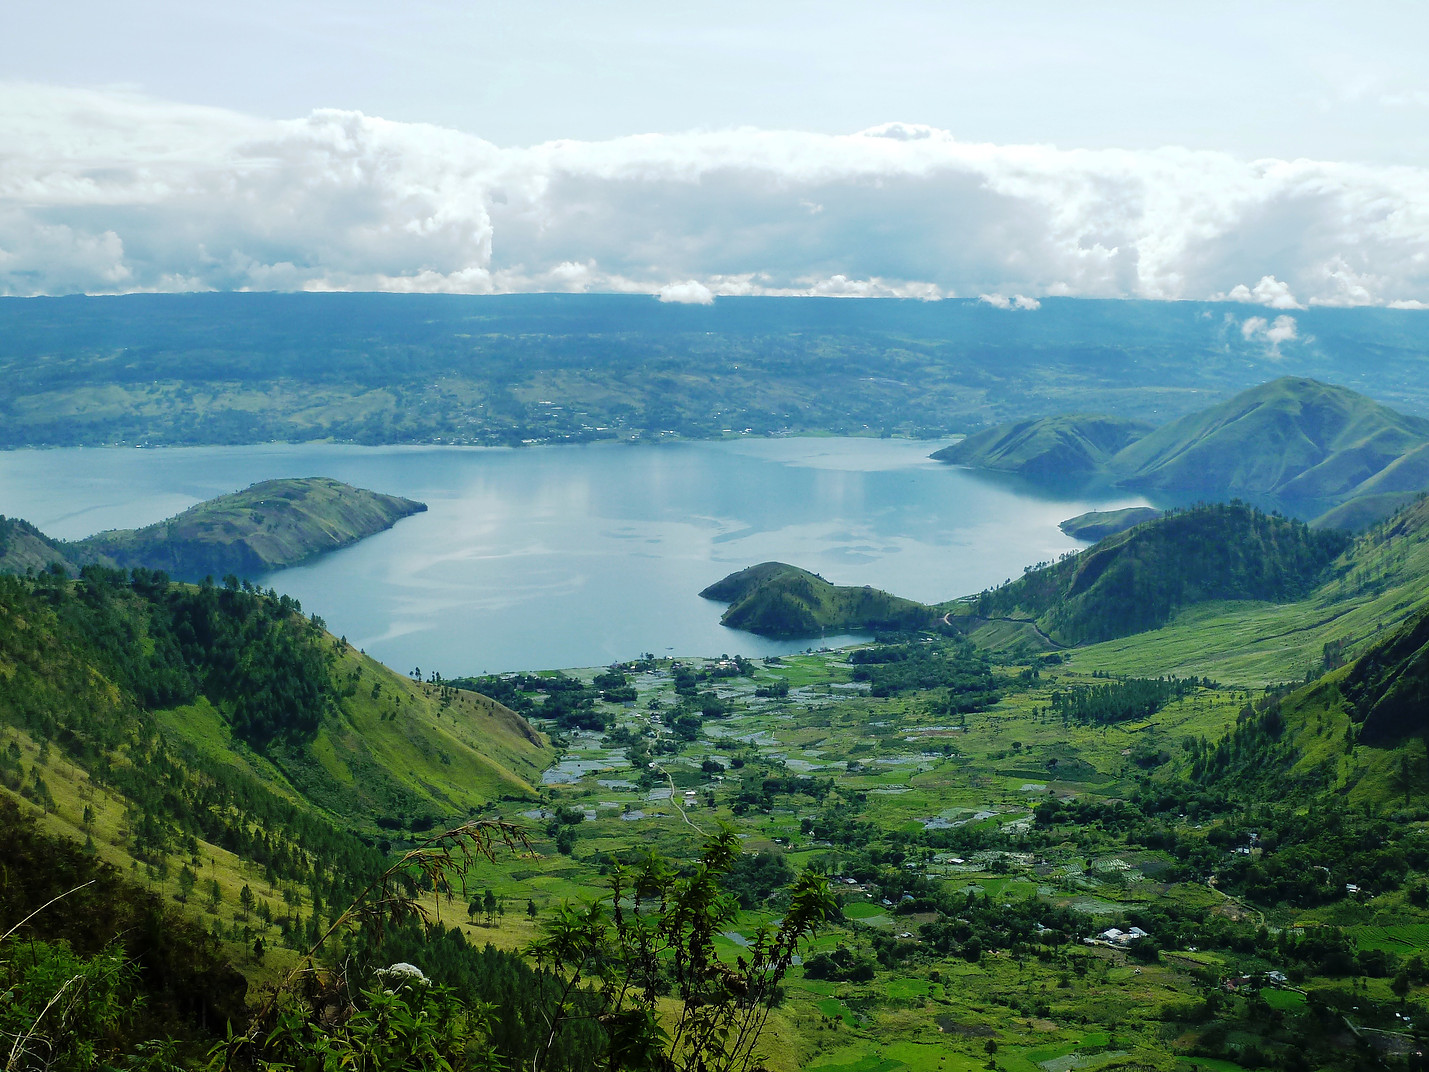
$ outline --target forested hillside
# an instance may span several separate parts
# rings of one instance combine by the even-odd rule
[[[544,766],[544,741],[524,720],[486,698],[400,677],[329,635],[290,598],[239,586],[181,586],[160,573],[87,567],[77,582],[51,571],[34,578],[0,577],[0,701],[5,718],[40,739],[57,741],[87,766],[97,764],[123,778],[138,767],[127,750],[140,748],[147,778],[172,755],[250,779],[281,799],[297,796],[350,826],[402,828],[462,816],[474,804],[505,794],[530,794],[530,778]]]
[[[1057,643],[1068,645],[1091,643],[1145,631],[1166,623],[1182,607],[1218,600],[1292,601],[1308,593],[1322,580],[1328,567],[1350,541],[1340,532],[1313,530],[1302,522],[1266,514],[1242,503],[1182,510],[1108,538],[1083,552],[1066,556],[1055,564],[1027,571],[1023,577],[955,606],[953,613],[984,619],[1017,618],[1033,621]]]

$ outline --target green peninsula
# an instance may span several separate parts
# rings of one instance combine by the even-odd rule
[[[229,575],[250,576],[292,566],[386,530],[403,518],[427,510],[424,503],[354,487],[332,478],[313,477],[262,481],[242,491],[205,501],[167,520],[135,530],[111,530],[62,546],[75,562],[162,570],[177,578],[191,580]]]
[[[781,562],[765,562],[734,573],[701,591],[701,597],[731,604],[721,617],[722,625],[776,638],[813,637],[829,633],[883,629],[914,629],[930,626],[936,616],[930,607],[869,587],[837,586],[810,572]]]
[[[1150,507],[1132,507],[1117,510],[1105,511],[1089,511],[1059,523],[1060,530],[1070,537],[1095,542],[1161,516],[1163,512]]]
[[[0,517],[0,573],[22,574],[43,571],[55,563],[70,573],[77,572],[75,564],[69,559],[70,552],[63,544],[48,537],[25,519]]]
[[[931,457],[954,464],[1016,474],[1037,480],[1079,479],[1101,471],[1117,453],[1151,431],[1152,425],[1119,417],[1092,415],[1062,415],[1021,421],[980,431],[953,445],[935,452]]]

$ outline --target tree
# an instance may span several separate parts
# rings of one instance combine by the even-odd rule
[[[211,878],[209,881],[208,894],[208,906],[210,911],[216,913],[221,903],[222,899],[221,887],[216,879]]]
[[[488,926],[492,923],[498,907],[497,900],[493,892],[489,888],[483,893],[482,903],[482,907]]]
[[[494,861],[496,845],[513,850],[528,844],[516,828],[496,820],[476,820],[423,839],[373,880],[325,929],[318,928],[316,913],[309,921],[309,945],[298,962],[276,983],[267,1001],[251,1016],[247,1032],[231,1035],[210,1053],[211,1065],[228,1069],[245,1062],[258,1067],[411,1068],[489,1068],[489,1032],[483,1008],[466,1008],[440,988],[385,985],[361,992],[361,1007],[354,1002],[355,989],[341,971],[317,967],[316,959],[333,936],[352,931],[378,942],[389,929],[413,923],[431,923],[431,917],[418,898],[420,891],[463,883],[476,858]],[[328,1005],[339,1014],[330,1019],[304,1014],[301,1002],[291,1001],[300,984],[313,1011]]]
[[[1392,979],[1390,985],[1391,990],[1402,1003],[1407,996],[1411,988],[1411,982],[1408,973],[1405,969],[1401,969]]]
[[[653,854],[638,865],[616,867],[607,894],[589,906],[556,909],[527,953],[543,975],[536,1014],[544,1020],[529,1072],[570,1057],[563,1049],[571,1031],[579,1032],[589,1066],[629,1072],[750,1072],[766,1019],[781,993],[781,981],[808,938],[840,912],[824,878],[806,873],[792,885],[781,924],[762,927],[732,965],[720,960],[715,941],[738,914],[738,905],[723,884],[741,854],[738,836],[727,827],[706,843],[697,862],[681,869]],[[213,1067],[451,1068],[478,1072],[498,1065],[489,1007],[464,1005],[407,963],[380,970],[372,983],[346,977],[351,961],[338,968],[319,968],[317,958],[327,940],[345,930],[376,946],[386,930],[431,921],[418,898],[421,891],[465,881],[473,857],[493,858],[495,845],[525,846],[519,832],[497,821],[478,821],[424,840],[379,876],[309,947],[251,1018],[247,1032],[231,1036],[211,1053]],[[493,892],[485,891],[481,904],[499,904]],[[292,1000],[301,985],[306,1000]]]
[[[534,900],[528,900],[526,911],[528,917],[533,919],[537,917],[538,913],[537,907]]]
[[[783,979],[803,942],[841,913],[824,877],[807,872],[790,887],[788,907],[778,927],[761,926],[732,967],[719,959],[714,940],[738,914],[738,905],[723,884],[740,855],[739,836],[728,826],[706,842],[694,867],[684,875],[654,853],[638,866],[615,868],[606,897],[583,907],[560,906],[527,952],[560,986],[561,999],[549,1022],[548,1037],[532,1062],[533,1072],[539,1072],[566,1018],[584,1015],[573,999],[587,986],[600,1003],[596,1018],[606,1036],[610,1068],[659,1068],[675,1072],[745,1072],[756,1060],[756,1046]],[[678,1014],[666,1028],[657,1007],[666,994],[674,998]]]
[[[181,902],[186,903],[197,882],[197,876],[190,866],[185,864],[178,875],[178,883],[180,890],[178,898]]]
[[[239,897],[239,901],[243,916],[244,922],[247,922],[250,913],[254,907],[254,896],[250,887],[248,884],[244,884],[240,891]]]

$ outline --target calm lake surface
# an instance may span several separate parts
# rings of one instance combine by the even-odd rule
[[[721,605],[699,599],[698,591],[734,570],[773,558],[799,565],[840,584],[868,584],[929,603],[975,592],[1080,545],[1060,532],[1058,522],[1087,510],[1146,504],[1134,495],[1093,499],[1053,498],[927,459],[943,442],[823,438],[635,445],[604,444],[523,449],[293,445],[163,449],[88,449],[0,452],[0,513],[27,519],[52,536],[74,539],[108,528],[135,527],[161,520],[201,500],[274,477],[323,476],[424,501],[430,511],[401,521],[393,529],[309,564],[260,578],[325,618],[330,628],[398,670],[437,670],[446,676],[510,670],[601,665],[643,653],[771,655],[852,641],[845,636],[783,643],[720,627]]]

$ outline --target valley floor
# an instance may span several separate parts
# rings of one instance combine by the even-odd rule
[[[1026,1072],[1117,1067],[1235,1069],[1225,1054],[1249,1055],[1246,1067],[1288,1045],[1311,992],[1342,992],[1362,1006],[1346,1022],[1387,1032],[1376,1044],[1391,1052],[1413,1038],[1388,977],[1322,976],[1277,957],[1276,937],[1343,927],[1359,949],[1386,948],[1407,959],[1429,948],[1429,915],[1389,890],[1312,907],[1261,907],[1238,896],[1167,848],[1108,817],[1187,741],[1223,739],[1259,694],[1241,687],[1199,688],[1147,718],[1101,727],[1067,724],[1050,709],[1054,692],[1106,682],[1074,664],[1000,670],[1006,697],[987,711],[949,715],[935,693],[876,698],[851,678],[847,651],[770,659],[744,675],[713,678],[708,686],[731,711],[679,736],[665,721],[681,701],[668,662],[632,674],[636,700],[606,705],[614,730],[566,734],[558,761],[543,774],[544,798],[511,817],[551,834],[536,855],[493,868],[489,883],[507,911],[472,933],[500,944],[518,945],[534,932],[521,907],[533,900],[540,916],[561,901],[598,895],[606,860],[641,846],[688,859],[703,834],[733,824],[748,852],[775,854],[795,870],[816,866],[835,878],[847,921],[819,938],[794,976],[766,1043],[772,1068],[855,1072],[998,1067]],[[1205,921],[1205,938],[1159,949],[1096,937],[1147,922],[1149,912]],[[754,930],[780,916],[778,899],[755,903],[724,936],[726,954],[737,957]],[[1054,800],[1090,805],[1092,821],[1057,826],[1039,820],[1038,807]],[[808,970],[822,955],[865,965],[868,978]],[[1211,859],[1224,863],[1261,855],[1250,841],[1214,848]],[[1052,943],[1028,905],[1063,911]],[[1201,841],[1214,824],[1179,815],[1185,837]],[[683,660],[698,673],[728,672],[728,662]],[[784,698],[758,697],[755,690],[783,681],[790,686]],[[972,926],[949,921],[958,903],[967,903]],[[589,683],[599,670],[572,673]]]

